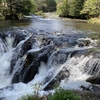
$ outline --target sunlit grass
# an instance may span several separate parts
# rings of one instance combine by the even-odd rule
[[[92,19],[88,20],[88,23],[96,24],[100,25],[100,18],[90,18]]]

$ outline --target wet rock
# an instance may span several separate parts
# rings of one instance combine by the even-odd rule
[[[100,76],[93,76],[95,77],[90,77],[87,79],[85,80],[88,82],[94,84],[100,84]]]
[[[7,36],[4,32],[0,32],[0,37],[5,43],[5,39]]]
[[[84,46],[89,46],[91,42],[91,40],[87,38],[81,38],[77,40],[77,44],[81,47]]]
[[[12,34],[13,39],[14,37],[13,47],[16,47],[19,42],[23,40],[25,40],[26,35],[25,34],[21,34],[17,32],[18,33],[15,32],[13,33]]]
[[[93,54],[93,58],[100,58],[100,52],[98,51],[94,51],[96,52],[93,52],[92,56]]]
[[[30,37],[30,38],[25,41],[22,45],[18,45],[14,51],[13,50],[14,54],[13,52],[13,59],[12,57],[11,64],[10,73],[12,73],[15,65],[17,64],[15,63],[19,60],[17,59],[21,59],[21,57],[23,57],[26,52],[32,48],[33,44],[34,42],[35,44],[35,40],[33,36]]]
[[[89,61],[88,60],[84,68],[84,72],[85,72],[91,75],[96,76],[100,75],[100,62],[99,58],[90,58]]]
[[[31,64],[26,67],[25,70],[24,70],[21,72],[22,76],[23,76],[21,81],[25,83],[27,83],[31,81],[38,72],[38,69],[40,65],[40,61],[38,60],[34,60]]]
[[[46,86],[44,89],[45,90],[50,90],[54,88],[55,86],[59,86],[61,81],[62,80],[66,78],[67,79],[70,75],[69,69],[68,71],[64,66],[63,69],[59,71],[59,73],[52,79],[50,81]],[[45,78],[48,80],[48,77]]]
[[[80,86],[81,89],[86,91],[99,92],[100,92],[100,86],[98,85],[89,85],[88,87],[81,85],[83,86]]]
[[[25,60],[23,66],[22,64],[22,69],[21,69],[16,72],[15,73],[12,80],[12,83],[16,83],[21,82],[27,83],[32,80],[37,73],[38,73],[38,69],[41,63],[42,60],[43,62],[47,63],[50,51],[52,50],[48,47],[46,48],[47,47],[44,48],[37,51],[33,51],[32,53],[32,51],[27,53],[27,56]]]

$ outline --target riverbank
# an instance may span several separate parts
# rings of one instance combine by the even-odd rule
[[[66,18],[62,18],[62,19],[73,20],[77,21],[86,22],[91,24],[100,25],[100,17],[98,18],[93,18],[86,20],[88,19],[75,19],[64,17]],[[55,12],[47,12],[49,13],[44,13],[46,18],[60,18],[62,17],[58,17],[60,16]]]
[[[92,18],[87,21],[88,23],[100,25],[100,17],[98,18]]]

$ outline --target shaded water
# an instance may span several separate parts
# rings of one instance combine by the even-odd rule
[[[92,84],[85,82],[87,78],[93,75],[99,75],[100,73],[100,67],[99,69],[100,63],[99,59],[100,57],[100,52],[98,51],[94,54],[93,52],[97,45],[96,40],[92,40],[91,38],[87,37],[86,33],[90,33],[91,34],[95,32],[96,32],[100,33],[100,31],[99,26],[95,25],[88,24],[84,21],[79,21],[64,19],[45,19],[36,17],[32,19],[29,19],[31,20],[26,19],[15,21],[1,21],[0,28],[1,28],[0,37],[0,91],[0,100],[16,100],[23,95],[27,94],[31,94],[36,90],[34,86],[36,83],[41,84],[40,95],[44,95],[49,93],[45,91],[47,90],[52,90],[56,84],[66,89],[77,89],[82,90],[82,88],[80,87],[88,88],[88,90],[93,91],[98,91],[93,88],[91,90]],[[90,88],[88,87],[91,86]]]

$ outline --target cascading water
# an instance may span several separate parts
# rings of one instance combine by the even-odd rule
[[[94,46],[96,46],[96,41],[89,38],[87,38],[82,34],[75,33],[69,34],[70,33],[65,34],[58,32],[51,32],[39,31],[31,33],[25,30],[15,28],[17,29],[14,30],[4,31],[3,35],[1,32],[0,37],[0,100],[18,100],[18,98],[22,96],[28,94],[32,94],[34,90],[35,92],[34,84],[42,84],[40,94],[43,95],[47,93],[46,90],[53,90],[54,86],[57,85],[62,87],[66,89],[76,89],[81,90],[86,87],[87,88],[89,88],[90,84],[92,86],[90,83],[86,82],[87,78],[92,76],[93,75],[99,75],[99,64],[100,66],[99,60],[100,56],[96,56],[96,52],[94,54],[93,51]],[[97,53],[100,54],[99,51]]]

